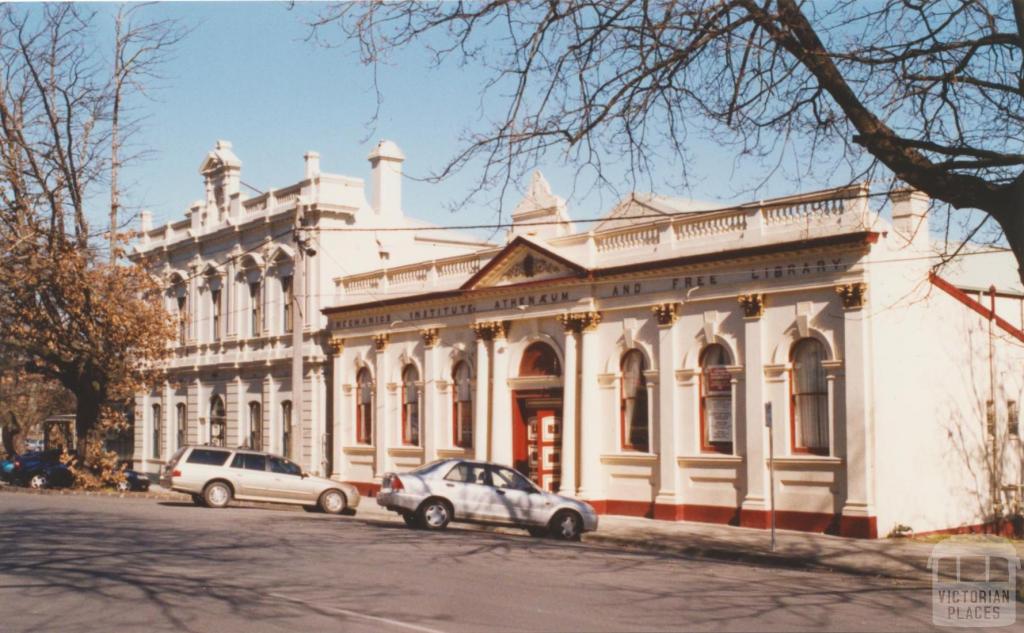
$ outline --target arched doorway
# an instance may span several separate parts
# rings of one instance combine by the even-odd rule
[[[554,349],[545,342],[534,342],[525,349],[520,362],[516,389],[513,393],[513,460],[515,468],[526,475],[544,490],[557,492],[560,485],[561,466],[562,394],[562,370],[561,363]]]
[[[226,412],[223,399],[219,396],[212,396],[210,403],[210,444],[214,446],[226,447]]]

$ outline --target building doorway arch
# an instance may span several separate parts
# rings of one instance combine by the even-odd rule
[[[561,477],[561,445],[563,393],[562,368],[558,355],[552,346],[542,341],[534,341],[524,350],[518,368],[518,375],[513,382],[516,386],[512,393],[513,419],[513,466],[545,490],[555,492],[559,489]]]

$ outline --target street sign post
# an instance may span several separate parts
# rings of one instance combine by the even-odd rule
[[[770,517],[771,539],[771,551],[774,552],[776,548],[776,527],[775,504],[774,467],[774,452],[772,410],[772,403],[768,402],[764,404],[765,410],[765,425],[768,431],[769,447],[769,476],[770,498]]]

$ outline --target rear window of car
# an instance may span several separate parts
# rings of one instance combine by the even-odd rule
[[[172,468],[176,465],[187,448],[188,447],[181,447],[172,455],[168,462],[168,467]]]
[[[230,454],[226,451],[207,449],[197,449],[192,451],[186,461],[194,464],[220,466],[226,462]]]

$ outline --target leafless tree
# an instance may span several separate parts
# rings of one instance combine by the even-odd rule
[[[358,40],[363,60],[376,65],[393,49],[420,41],[433,52],[435,62],[484,63],[495,73],[483,90],[503,96],[506,105],[491,128],[475,130],[438,176],[443,177],[477,159],[486,164],[480,186],[506,185],[548,150],[563,149],[576,164],[592,167],[600,174],[602,157],[627,158],[633,177],[650,174],[651,162],[664,148],[684,165],[695,158],[687,154],[688,135],[697,131],[767,164],[786,155],[799,160],[804,173],[835,170],[829,159],[848,166],[852,177],[865,177],[881,164],[892,176],[958,209],[979,209],[998,224],[1019,262],[1024,262],[1024,0],[839,0],[818,3],[799,0],[490,1],[480,2],[333,3],[310,22],[313,37],[329,45],[338,43],[340,35]]]

